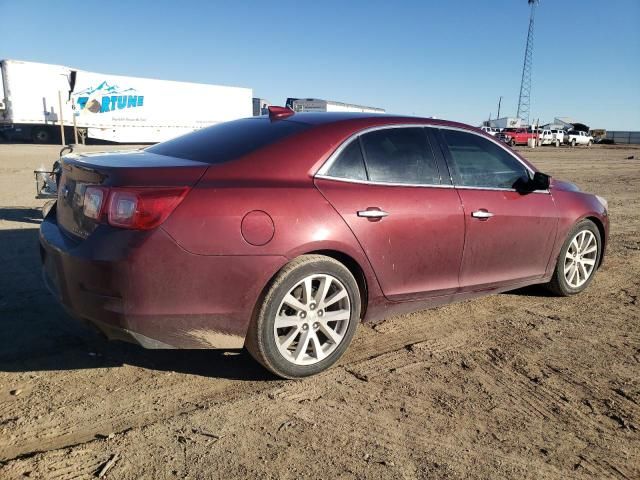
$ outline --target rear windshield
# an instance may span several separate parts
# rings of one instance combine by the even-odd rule
[[[214,164],[220,164],[240,157],[292,135],[307,130],[312,125],[283,120],[271,121],[267,118],[251,118],[232,121],[205,128],[150,147],[145,150],[152,153]]]

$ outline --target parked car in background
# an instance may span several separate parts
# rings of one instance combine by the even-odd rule
[[[582,131],[577,131],[573,130],[568,132],[565,136],[565,142],[573,147],[577,145],[584,145],[590,147],[594,141],[593,137],[586,132]]]
[[[511,146],[520,145],[527,145],[530,138],[532,139],[538,140],[538,133],[524,128],[520,128],[516,129],[506,129],[496,135],[496,138]]]
[[[40,225],[40,252],[47,286],[75,316],[91,323],[112,338],[129,340],[150,348],[246,348],[268,370],[284,378],[297,378],[319,373],[335,363],[351,342],[358,323],[539,283],[558,295],[574,295],[587,288],[603,259],[609,228],[606,200],[580,191],[574,184],[551,179],[508,147],[469,125],[433,119],[357,113],[295,113],[289,109],[269,107],[270,114],[212,126],[139,151],[64,156],[56,203]]]
[[[546,129],[541,132],[540,137],[540,145],[554,145],[558,148],[564,141],[564,131],[556,129],[550,130],[551,129]]]
[[[487,126],[483,126],[479,128],[486,133],[492,136],[495,136],[501,131],[497,128]]]

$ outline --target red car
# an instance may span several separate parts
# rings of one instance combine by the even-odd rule
[[[508,129],[504,131],[497,134],[496,137],[511,146],[520,145],[527,145],[530,138],[531,139],[538,140],[539,134],[535,132],[528,130],[524,128],[519,128],[517,129]]]
[[[579,191],[573,184],[551,179],[500,142],[470,126],[440,120],[369,114],[302,113],[272,107],[270,115],[219,124],[139,151],[118,153],[69,155],[63,159],[56,207],[49,212],[40,228],[41,254],[47,285],[74,316],[94,324],[111,338],[134,341],[148,348],[247,348],[253,356],[276,375],[293,379],[317,373],[332,365],[348,347],[358,323],[534,284],[545,284],[558,295],[572,295],[586,288],[603,260],[609,225],[605,199]]]

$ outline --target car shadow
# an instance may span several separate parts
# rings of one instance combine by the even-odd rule
[[[42,220],[42,210],[38,208],[26,207],[0,207],[0,220],[16,222],[36,224],[39,225]]]
[[[0,209],[0,218],[25,224],[24,228],[6,229],[0,230],[0,263],[2,270],[0,277],[0,372],[25,372],[112,368],[131,365],[154,370],[176,372],[215,378],[242,380],[276,380],[273,376],[256,363],[245,350],[146,350],[136,345],[107,340],[95,330],[71,318],[45,288],[41,275],[38,239],[38,209],[16,207]]]
[[[541,297],[545,297],[552,298],[556,296],[542,285],[538,284],[520,288],[512,291],[503,292],[502,295],[515,295],[520,296]]]

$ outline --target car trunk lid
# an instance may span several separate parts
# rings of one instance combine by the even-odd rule
[[[57,208],[57,222],[68,233],[79,240],[87,238],[97,227],[100,222],[86,216],[83,211],[85,191],[90,186],[115,187],[192,187],[204,173],[209,165],[204,163],[156,154],[141,150],[124,152],[115,152],[100,154],[76,154],[67,156],[62,159],[62,173],[58,187]]]

